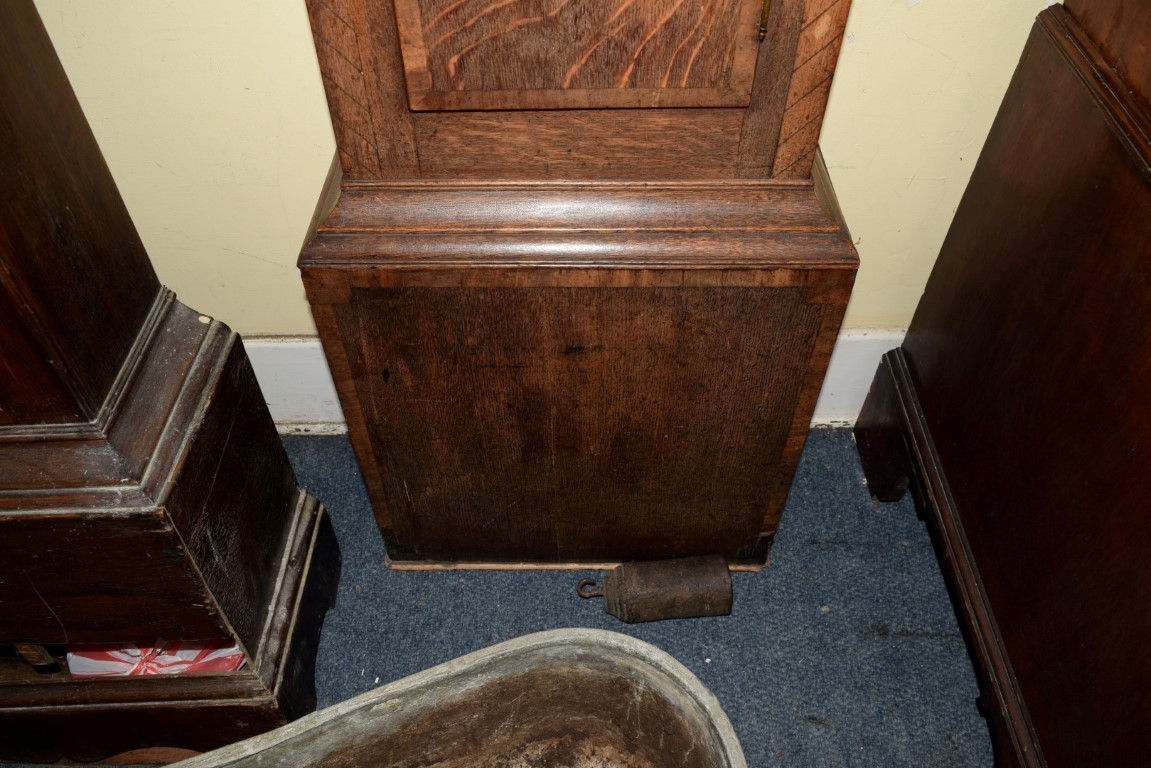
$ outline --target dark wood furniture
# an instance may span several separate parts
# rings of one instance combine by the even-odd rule
[[[931,528],[983,681],[982,702],[990,717],[1000,765],[1143,766],[1151,760],[1146,728],[1151,719],[1151,570],[1146,566],[1151,530],[1144,480],[1151,465],[1151,409],[1145,400],[1151,375],[1151,332],[1141,313],[1151,300],[1151,4],[1118,0],[1067,0],[1039,17],[902,346],[885,357],[855,431],[871,491],[878,499],[897,499],[909,485]]]
[[[335,587],[338,552],[322,507],[298,487],[238,336],[227,327],[182,305],[158,282],[31,0],[15,0],[0,5],[0,166],[7,189],[0,219],[0,760],[91,760],[150,745],[205,750],[275,727],[314,708],[312,669],[319,625]],[[248,657],[240,672],[190,677],[72,678],[64,654],[68,645],[88,643],[153,643],[157,640],[234,640]]]
[[[703,4],[536,0],[491,4],[437,0],[315,0],[308,4],[344,174],[339,199],[300,256],[304,281],[392,565],[609,564],[623,560],[721,554],[741,568],[764,565],[858,265],[825,177],[812,181],[817,138],[849,4],[846,0],[776,0],[760,34],[764,5],[758,0],[719,0]]]

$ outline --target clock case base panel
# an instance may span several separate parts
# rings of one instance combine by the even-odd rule
[[[344,181],[336,204],[301,254],[300,267],[392,567],[586,567],[631,560],[723,553],[738,568],[764,566],[856,272],[857,258],[823,181],[633,182],[404,182]]]

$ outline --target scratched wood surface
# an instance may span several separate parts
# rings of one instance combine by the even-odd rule
[[[706,0],[700,4],[677,0],[398,0],[395,7],[412,109],[524,109],[671,106],[742,106],[748,101],[757,45],[759,0]]]
[[[97,417],[160,287],[115,185],[98,183],[111,176],[58,59],[41,53],[50,43],[32,3],[13,3],[0,30],[0,163],[0,174],[8,181],[0,227],[0,345],[0,433],[4,425],[80,422]],[[68,290],[60,290],[60,277],[73,277]]]
[[[1099,49],[1104,58],[1113,68],[1116,74],[1140,99],[1145,107],[1151,106],[1151,43],[1148,32],[1151,28],[1151,3],[1130,2],[1125,0],[1067,0],[1065,7]]]
[[[308,0],[310,17],[345,178],[640,178],[663,179],[808,177],[850,0],[773,0],[765,41],[758,42],[758,3],[721,0],[735,14],[721,18],[732,36],[728,39],[669,21],[648,43],[628,32],[632,52],[643,46],[623,88],[616,87],[632,62],[626,46],[601,45],[563,88],[564,81],[590,45],[585,22],[562,28],[559,46],[551,36],[546,45],[528,34],[531,23],[502,32],[499,22],[486,27],[486,16],[512,26],[519,3],[496,3],[492,6],[434,0],[402,0],[396,5],[366,0]],[[613,24],[628,18],[660,20],[659,10],[672,8],[654,1],[629,5]],[[439,43],[433,56],[426,43],[440,40],[424,30],[425,22],[446,30],[449,18],[462,30]],[[668,36],[676,28],[684,38],[704,43],[689,69],[683,49]],[[453,76],[448,63],[484,30],[495,35],[458,58]],[[590,18],[620,5],[586,3]],[[483,51],[487,66],[464,66]],[[555,9],[532,0],[543,16]],[[508,51],[518,45],[529,53],[521,58]],[[495,9],[472,23],[481,7]],[[440,9],[427,15],[417,3]],[[684,4],[677,14],[698,7]],[[409,105],[409,88],[417,95]],[[616,51],[602,58],[601,49]]]

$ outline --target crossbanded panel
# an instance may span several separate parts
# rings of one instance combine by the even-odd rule
[[[520,109],[684,106],[734,107],[749,104],[758,39],[759,0],[432,0],[395,0],[410,106],[415,110]]]

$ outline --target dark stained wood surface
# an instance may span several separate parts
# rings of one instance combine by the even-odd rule
[[[850,0],[774,0],[765,41],[757,42],[758,3],[738,3],[739,16],[707,15],[732,26],[726,46],[714,46],[732,56],[733,68],[720,74],[745,94],[733,108],[677,109],[667,107],[721,103],[700,97],[706,90],[634,87],[593,89],[551,88],[542,80],[531,85],[542,90],[481,90],[506,87],[509,78],[543,77],[562,68],[561,86],[572,66],[540,63],[570,59],[569,48],[550,38],[545,46],[535,36],[516,37],[511,46],[527,48],[522,58],[488,53],[497,63],[475,71],[498,82],[432,86],[432,69],[421,63],[405,77],[392,4],[355,0],[309,0],[309,12],[346,179],[448,178],[768,178],[775,166],[783,176],[807,178]],[[447,48],[482,32],[488,21],[506,14],[535,18],[516,4],[496,3],[468,15],[466,2],[435,7],[447,13],[420,13],[415,0],[400,4],[400,19],[419,20],[419,30],[406,26],[403,37],[409,63],[429,61],[423,22],[463,27],[459,34],[435,37]],[[642,49],[681,61],[685,58],[656,35]],[[500,109],[492,112],[410,112],[406,94],[412,85],[416,109]],[[636,14],[661,18],[655,5],[628,6],[613,24]],[[790,123],[786,164],[776,157],[785,112]],[[497,35],[468,52],[470,56],[490,45],[509,43],[507,35]],[[693,68],[700,73],[722,70],[699,56]],[[629,61],[628,56],[612,42],[611,61]],[[588,71],[613,72],[589,59]],[[592,110],[594,105],[645,109]],[[628,76],[630,81],[646,70],[638,66]],[[565,28],[564,36],[577,35],[575,28]],[[561,14],[582,4],[561,6]],[[676,13],[695,11],[682,4]],[[532,24],[511,31],[527,33]]]
[[[522,0],[518,2],[489,2],[485,0],[397,0],[396,11],[411,109],[421,110],[466,109],[534,109],[675,106],[688,107],[747,106],[757,48],[760,0],[710,0],[696,5],[673,0],[637,3],[630,0]]]
[[[175,302],[172,292],[164,290],[153,307],[151,321],[125,362],[127,385],[110,403],[103,419],[94,423],[54,425],[12,425],[0,437],[0,509],[46,509],[68,506],[67,498],[84,499],[82,506],[130,504],[133,497],[125,482],[142,479],[169,423],[182,423],[171,414],[189,377],[203,378],[206,373],[197,357],[225,342],[227,333],[222,327],[199,322],[199,313]],[[196,404],[187,402],[179,414],[186,425]],[[19,366],[24,359],[11,358]],[[165,465],[158,461],[153,470]]]
[[[311,674],[320,622],[332,594],[339,553],[322,541],[323,509],[298,488],[238,337],[224,325],[176,302],[158,283],[31,1],[15,0],[0,5],[0,161],[11,190],[0,213],[0,500],[0,650],[20,644],[51,647],[61,670],[47,673],[0,651],[0,760],[97,759],[132,748],[156,745],[209,748],[280,724],[314,707]],[[71,679],[63,659],[66,643],[153,643],[157,640],[236,640],[248,659],[244,672],[188,682],[177,679],[94,681]]]
[[[334,600],[339,575],[339,553],[333,529],[321,505],[303,493],[292,511],[291,539],[275,569],[284,575],[270,603],[262,640],[250,649],[248,664],[235,673],[185,676],[139,676],[116,678],[73,678],[65,671],[46,674],[33,672],[16,658],[0,656],[0,759],[20,762],[93,761],[130,750],[161,746],[206,751],[282,725],[315,709],[314,664],[322,618]]]
[[[921,516],[927,523],[962,630],[979,672],[980,693],[976,704],[988,719],[996,765],[1005,768],[1044,765],[1037,739],[1009,659],[1002,644],[999,627],[991,607],[960,516],[923,411],[915,383],[902,348],[883,356],[854,430],[869,490],[878,501],[897,501],[910,488]]]
[[[23,322],[15,301],[7,291],[0,287],[0,363],[0,430],[24,418],[36,424],[62,419],[70,421],[84,418],[83,410],[74,401],[71,392],[50,361],[43,356],[41,347],[31,330]]]
[[[800,383],[789,368],[812,345],[822,312],[806,302],[803,286],[791,289],[492,289],[408,288],[354,295],[350,308],[336,314],[343,339],[371,339],[353,350],[358,397],[372,404],[365,427],[378,457],[395,470],[385,478],[385,503],[392,513],[391,552],[395,559],[527,562],[646,559],[718,552],[742,563],[764,558],[755,549],[770,510],[776,516],[782,500],[767,497]],[[378,329],[366,338],[361,328]]]
[[[0,174],[5,179],[4,214],[0,219],[0,320],[5,327],[0,333],[4,363],[0,364],[0,433],[9,424],[86,422],[97,418],[160,288],[147,256],[31,1],[10,3],[0,27],[0,121]],[[11,361],[40,358],[25,369]]]
[[[762,564],[786,494],[857,264],[854,250],[820,206],[810,183],[513,183],[345,182],[341,200],[301,256],[301,268],[381,528],[395,562],[596,562],[720,553],[739,565]]]
[[[178,536],[160,508],[125,510],[116,515],[71,513],[6,515],[0,518],[0,583],[3,589],[3,609],[0,613],[0,636],[7,642],[65,643],[72,642],[150,642],[157,637],[170,636],[190,640],[226,639],[229,634],[203,583],[195,576]]]
[[[1151,662],[1145,650],[1151,638],[1151,572],[1145,567],[1151,529],[1141,482],[1151,464],[1151,413],[1142,396],[1151,376],[1151,331],[1138,312],[1151,302],[1151,126],[1139,101],[1125,89],[1070,14],[1083,3],[1042,13],[985,146],[902,348],[905,380],[916,396],[904,406],[926,433],[918,462],[938,488],[927,504],[953,544],[946,568],[962,586],[960,607],[982,658],[988,709],[1008,732],[1001,757],[1007,764],[1138,766],[1151,759],[1144,725],[1151,720]],[[917,441],[888,435],[860,440],[861,450],[882,452],[866,461],[883,495],[897,493],[900,475],[881,455]],[[1105,18],[1138,17],[1142,3],[1102,3]],[[873,412],[873,423],[894,422]]]
[[[283,725],[286,721],[273,700],[265,697],[236,700],[188,697],[187,703],[156,700],[129,707],[84,708],[78,711],[67,707],[39,707],[7,713],[0,709],[0,757],[18,762],[55,763],[63,757],[78,762],[101,762],[105,757],[146,746],[171,746],[201,752]],[[171,694],[183,688],[183,681],[168,681]],[[102,692],[93,685],[93,693]]]
[[[1116,74],[1145,106],[1151,104],[1151,40],[1147,31],[1151,28],[1151,4],[1126,0],[1067,0],[1065,7],[1089,39],[1093,41]]]
[[[160,636],[191,640],[235,636],[255,652],[280,575],[280,564],[298,496],[295,479],[238,338],[218,322],[202,323],[198,313],[175,303],[142,363],[136,383],[114,410],[110,433],[27,435],[0,443],[0,581],[7,585],[0,617],[0,637],[16,642],[146,642]]]
[[[281,572],[281,562],[290,541],[294,511],[300,494],[294,475],[239,337],[234,337],[214,366],[211,393],[197,404],[202,416],[188,442],[180,465],[179,482],[171,484],[172,492],[158,497],[181,536],[200,578],[227,619],[232,632],[252,654],[257,654],[269,612],[274,609],[281,579],[290,579],[300,571]]]

